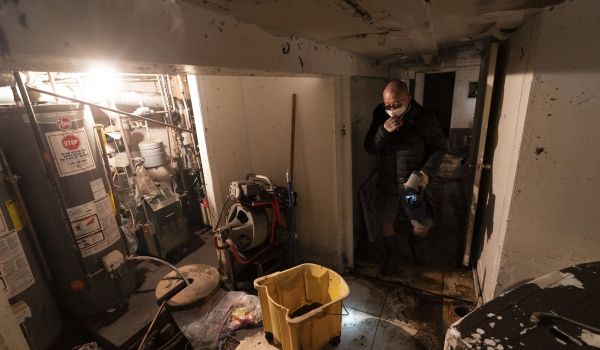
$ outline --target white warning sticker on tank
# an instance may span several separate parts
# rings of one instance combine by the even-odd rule
[[[110,196],[106,195],[98,200],[67,209],[68,216],[81,252],[82,256],[85,257],[95,254],[109,247],[120,239],[120,234],[112,208]]]
[[[90,182],[90,186],[95,200],[101,199],[103,197],[107,195],[105,187],[102,178],[99,178],[95,180]]]
[[[88,171],[95,168],[95,163],[92,151],[84,128],[72,130],[46,132],[46,137],[60,177],[68,176]]]
[[[11,298],[33,285],[35,281],[33,275],[16,231],[11,231],[0,236],[0,288]]]

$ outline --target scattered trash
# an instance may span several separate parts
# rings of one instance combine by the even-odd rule
[[[258,297],[241,292],[235,291],[227,292],[219,290],[203,304],[192,309],[181,311],[172,311],[173,318],[194,349],[216,349],[220,347],[231,334],[235,330],[252,325],[256,325],[262,321],[262,314]]]
[[[251,295],[244,295],[238,299],[234,305],[231,308],[229,320],[223,330],[228,330],[233,331],[250,326],[256,325],[262,321],[262,316],[260,302],[257,296]]]

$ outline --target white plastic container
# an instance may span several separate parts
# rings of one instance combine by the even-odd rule
[[[160,166],[166,163],[167,159],[163,144],[161,140],[142,140],[138,145],[141,155],[144,159],[144,167],[148,168],[152,168]]]

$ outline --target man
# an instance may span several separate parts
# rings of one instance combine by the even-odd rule
[[[410,220],[414,236],[425,237],[433,225],[433,211],[426,188],[430,177],[436,175],[447,149],[447,144],[436,117],[427,111],[409,96],[408,89],[404,82],[395,80],[387,83],[383,91],[383,104],[378,105],[373,112],[373,120],[365,140],[365,147],[368,153],[379,155],[378,203],[382,206],[379,210],[382,236],[385,252],[385,259],[381,272],[387,275],[397,273],[399,248],[396,236],[395,222],[399,212],[403,211]]]

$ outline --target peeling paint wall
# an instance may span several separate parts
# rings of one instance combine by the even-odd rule
[[[600,50],[595,39],[600,35],[598,4],[595,0],[578,0],[547,9],[510,39],[505,69],[506,73],[496,134],[490,139],[493,152],[492,185],[487,197],[482,250],[477,269],[479,278],[482,282],[485,301],[525,281],[570,265],[600,259],[600,237],[598,233],[598,207],[600,203],[600,163],[596,161],[600,140],[597,135],[600,125],[597,115],[600,105]]]
[[[564,0],[496,0],[492,1],[476,0],[448,1],[398,0],[289,0],[283,1],[263,0],[241,1],[199,0],[186,0],[216,11],[231,15],[243,21],[257,24],[269,29],[298,34],[303,37],[382,60],[399,60],[405,62],[423,63],[420,55],[425,54],[435,56],[458,43],[467,44],[495,36],[500,37],[517,28],[542,7],[555,4]]]
[[[451,121],[451,129],[457,129],[472,128],[475,108],[475,104],[476,98],[468,98],[469,86],[469,82],[478,82],[479,72],[479,66],[472,66],[460,68],[455,71],[455,81],[453,99]]]
[[[116,64],[120,70],[126,72],[160,72],[183,71],[190,73],[214,74],[259,73],[264,72],[294,74],[329,74],[379,76],[388,76],[388,67],[338,49],[293,35],[273,34],[253,24],[243,23],[228,15],[214,12],[189,2],[179,1],[125,1],[34,0],[30,1],[8,1],[0,4],[0,70],[20,69],[25,70],[82,71],[98,60]]]
[[[522,281],[571,265],[600,259],[600,243],[598,211],[600,204],[600,163],[598,159],[600,120],[597,113],[600,109],[600,48],[596,39],[600,36],[600,16],[598,2],[591,0],[578,0],[544,12],[533,64],[533,77],[515,183],[513,197],[498,279],[498,291],[503,291]]]
[[[467,155],[472,137],[472,132],[476,98],[468,98],[470,82],[477,82],[479,77],[479,65],[456,68],[455,74],[455,81],[453,95],[451,122],[448,139],[449,143],[449,153],[463,157]]]
[[[281,78],[277,77],[197,76],[202,112],[202,119],[213,188],[215,193],[214,208],[220,210],[228,192],[229,182],[236,180],[243,180],[248,172],[266,175],[279,186],[286,186],[285,172],[289,166],[292,92],[297,94],[296,148],[295,155],[295,189],[298,193],[298,229],[303,255],[314,261],[337,267],[343,249],[340,245],[341,229],[337,219],[342,216],[336,193],[339,180],[336,176],[336,148],[335,131],[336,119],[335,78]]]
[[[419,103],[422,104],[423,102],[424,89],[425,79],[425,73],[416,73],[415,78],[415,90],[413,98]]]

